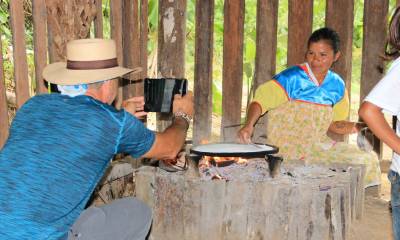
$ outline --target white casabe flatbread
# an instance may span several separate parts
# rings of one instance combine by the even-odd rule
[[[273,151],[274,149],[273,147],[261,144],[250,144],[228,143],[211,143],[209,144],[205,144],[192,147],[192,151],[207,153],[254,153],[268,151]]]

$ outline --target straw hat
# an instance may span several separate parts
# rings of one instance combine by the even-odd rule
[[[43,71],[43,78],[47,80],[48,82],[60,85],[72,85],[98,82],[115,78],[131,72],[137,72],[141,71],[141,68],[129,69],[118,66],[116,50],[116,45],[114,40],[98,39],[81,39],[77,40],[74,40],[67,43],[67,62],[59,62],[47,65]]]

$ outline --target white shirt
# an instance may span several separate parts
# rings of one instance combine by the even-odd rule
[[[369,102],[381,108],[383,112],[393,115],[398,117],[396,131],[396,135],[400,136],[400,79],[400,58],[397,58],[392,64],[387,73],[376,85],[364,100]],[[395,171],[400,173],[400,156],[395,152],[392,159],[391,170]]]

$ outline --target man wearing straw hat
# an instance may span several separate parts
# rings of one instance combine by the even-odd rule
[[[133,198],[125,198],[99,208],[92,207],[84,210],[85,205],[113,156],[118,153],[127,153],[135,157],[141,156],[165,160],[174,159],[184,142],[193,112],[193,96],[191,92],[183,97],[176,95],[173,104],[174,119],[169,127],[162,133],[155,133],[147,129],[133,114],[141,115],[134,109],[142,109],[143,103],[128,102],[129,111],[117,110],[110,105],[116,97],[117,87],[117,78],[130,72],[139,71],[120,67],[117,63],[115,41],[100,39],[71,40],[67,45],[67,62],[61,62],[48,65],[44,70],[43,75],[48,82],[56,84],[62,94],[49,94],[33,96],[18,112],[11,126],[9,138],[0,153],[0,239],[144,239],[148,232],[151,224],[151,211],[145,204]]]

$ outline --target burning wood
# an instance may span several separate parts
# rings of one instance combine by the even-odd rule
[[[259,181],[271,178],[269,171],[268,164],[265,159],[261,158],[254,158],[248,159],[237,157],[217,157],[203,156],[200,160],[198,166],[200,175],[203,180],[221,180],[221,179],[229,181],[232,180],[242,180],[246,179],[250,180]]]
[[[199,164],[199,171],[203,179],[221,180],[220,179],[230,180],[229,175],[228,169],[225,169],[226,167],[231,166],[231,168],[236,168],[247,165],[247,160],[239,157],[219,157],[203,156],[200,161]]]

